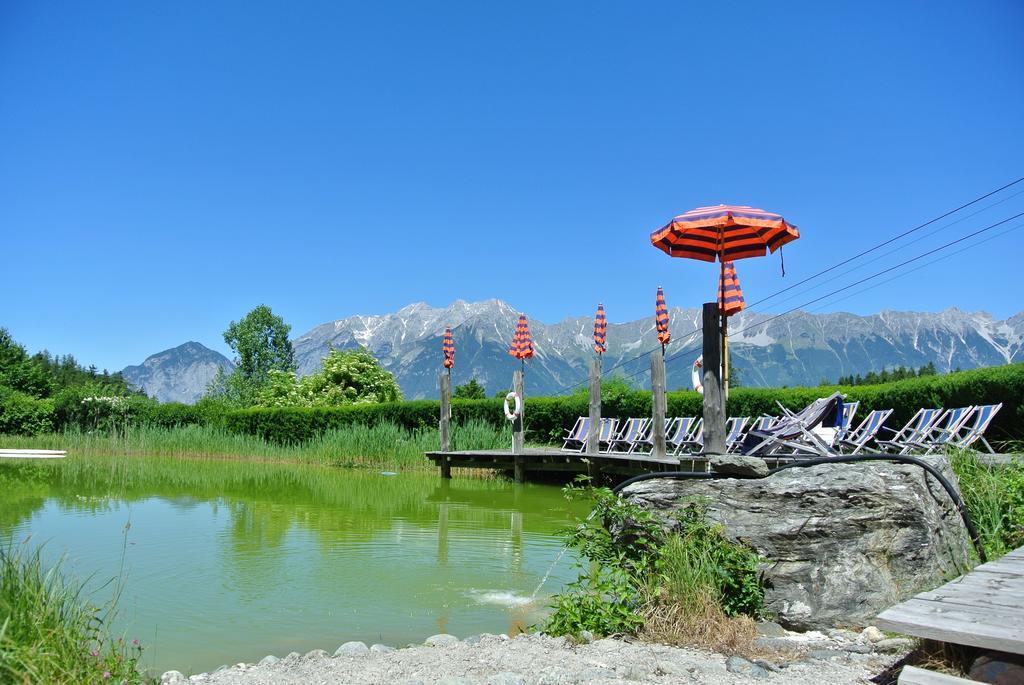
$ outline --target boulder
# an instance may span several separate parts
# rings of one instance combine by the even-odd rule
[[[693,505],[704,507],[709,520],[721,524],[728,538],[751,547],[761,556],[766,608],[783,627],[800,631],[845,626],[868,626],[879,612],[922,591],[932,589],[969,569],[969,539],[961,518],[941,484],[915,465],[880,462],[863,462],[786,469],[767,478],[694,480],[655,479],[638,482],[624,489],[621,496],[654,512],[667,528],[674,526],[674,513]],[[957,481],[947,460],[942,456],[924,458],[955,485]]]
[[[711,470],[717,473],[751,477],[764,477],[768,475],[770,470],[764,459],[732,454],[724,454],[722,455],[712,455],[709,460]]]

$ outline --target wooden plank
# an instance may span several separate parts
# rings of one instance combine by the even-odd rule
[[[663,350],[651,352],[652,412],[652,457],[662,460],[666,455],[665,417],[667,409],[666,390],[666,375],[664,354]]]
[[[704,452],[708,454],[724,454],[726,450],[725,440],[726,430],[725,404],[722,391],[720,318],[717,304],[718,303],[704,303],[702,312],[703,334],[703,430]]]
[[[601,415],[601,373],[600,358],[591,361],[589,376],[589,417],[587,451],[588,455],[596,455],[599,451],[599,442]],[[599,478],[601,465],[593,460],[588,460],[588,475],[595,480]]]
[[[64,458],[66,455],[66,451],[54,450],[13,449],[0,449],[0,458],[23,459],[51,459]]]
[[[898,681],[898,685],[977,685],[978,681],[971,680],[959,677],[918,668],[913,666],[904,666]]]
[[[1024,654],[1024,616],[1013,610],[999,610],[993,607],[971,607],[914,598],[883,611],[876,619],[876,625],[880,628],[906,634],[950,643]]]

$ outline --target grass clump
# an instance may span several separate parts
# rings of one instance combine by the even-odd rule
[[[434,467],[424,456],[424,452],[438,449],[439,440],[437,428],[408,429],[391,422],[382,422],[371,425],[355,424],[328,429],[303,441],[284,443],[214,425],[159,426],[155,425],[128,426],[122,431],[84,431],[77,428],[35,436],[3,436],[4,445],[13,448],[63,449],[76,454],[103,455],[242,458],[269,461],[285,461],[349,467],[384,468],[395,470],[427,470]],[[511,445],[511,429],[507,426],[498,428],[480,421],[470,421],[452,428],[453,449],[496,449]]]
[[[590,516],[565,533],[566,543],[580,553],[581,577],[554,599],[554,612],[544,626],[545,633],[579,636],[585,630],[597,635],[642,634],[645,638],[666,643],[704,647],[727,653],[746,652],[756,634],[754,619],[763,613],[763,590],[757,570],[760,559],[752,550],[728,541],[720,527],[707,522],[706,508],[696,502],[685,508],[664,528],[647,510],[618,498],[605,488],[566,488],[570,498],[586,494],[596,504]]]
[[[958,478],[961,492],[969,514],[980,535],[986,554],[991,561],[1024,544],[1024,463],[1018,460],[1007,464],[989,464],[981,462],[975,453],[967,451],[951,453],[951,464]]]
[[[16,684],[142,683],[147,681],[137,667],[142,649],[135,639],[130,644],[121,639],[115,640],[105,631],[114,609],[113,601],[102,607],[93,605],[86,599],[82,585],[66,580],[60,572],[60,563],[46,570],[41,560],[39,550],[29,551],[24,546],[0,548],[0,682]]]

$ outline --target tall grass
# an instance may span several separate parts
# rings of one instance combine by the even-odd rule
[[[973,452],[960,451],[951,453],[951,464],[957,475],[964,502],[982,540],[982,544],[989,559],[995,559],[1024,544],[1024,464],[1019,460],[1009,464],[994,465],[981,462]]]
[[[437,450],[439,444],[438,429],[409,430],[392,423],[379,423],[371,426],[358,424],[330,429],[313,438],[297,444],[282,445],[257,436],[232,432],[222,426],[194,425],[171,427],[147,426],[129,427],[121,434],[73,429],[64,432],[30,436],[0,436],[3,446],[13,448],[61,449],[81,454],[243,458],[272,461],[292,461],[327,465],[405,470],[427,470],[433,465],[423,457],[425,451]],[[500,429],[479,421],[471,421],[452,429],[452,449],[496,449],[511,445],[511,430],[507,426]]]
[[[85,596],[82,584],[65,580],[58,564],[48,569],[42,563],[39,550],[29,551],[23,546],[0,548],[0,683],[44,683],[56,685],[86,683],[140,683],[146,680],[137,668],[141,650],[136,641],[129,645],[122,639],[114,640],[107,630],[107,624],[113,613],[114,601],[102,606],[93,606]]]

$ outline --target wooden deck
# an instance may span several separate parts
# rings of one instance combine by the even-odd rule
[[[679,470],[706,470],[707,460],[699,455],[685,455],[660,459],[642,454],[601,453],[596,455],[561,450],[557,448],[534,448],[526,447],[520,455],[514,455],[508,450],[490,450],[443,452],[439,451],[427,452],[425,456],[438,466],[443,477],[447,476],[452,468],[492,469],[512,472],[520,483],[527,475],[540,473],[589,474],[601,473],[627,477],[643,473]]]
[[[932,591],[919,594],[882,612],[877,618],[877,626],[883,629],[910,635],[949,643],[1024,655],[1024,546],[997,560],[980,565],[970,572]]]

